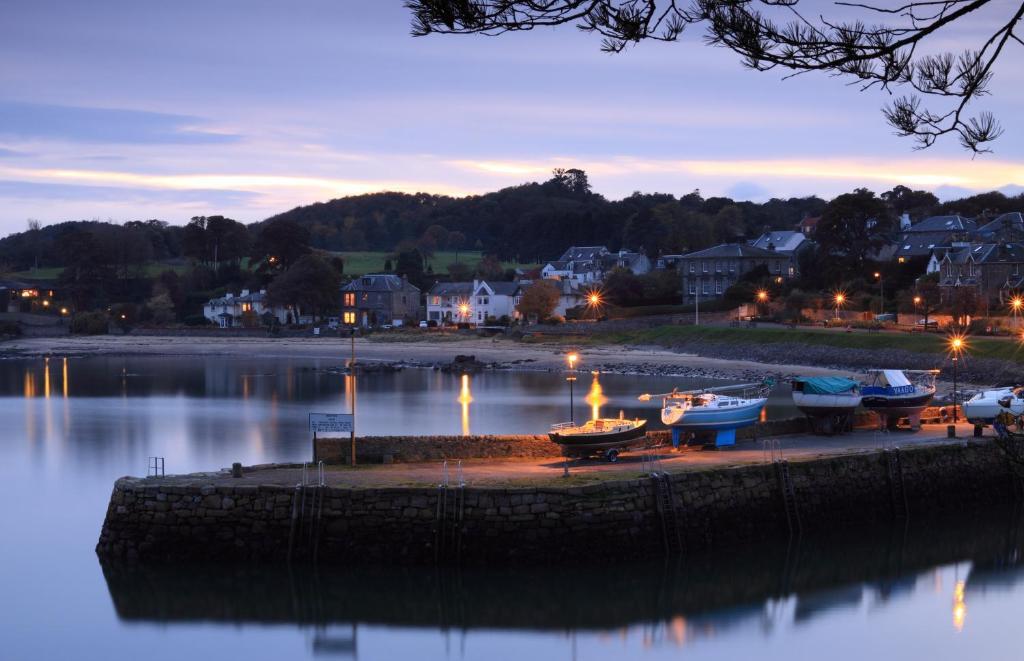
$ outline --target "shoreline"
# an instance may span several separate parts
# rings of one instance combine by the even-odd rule
[[[281,338],[158,336],[81,336],[18,338],[0,344],[0,360],[52,357],[212,357],[278,359],[335,359],[342,363],[348,360],[351,344],[348,338]],[[573,349],[581,356],[580,369],[627,375],[738,380],[759,379],[770,375],[782,381],[797,375],[811,376],[837,375],[862,380],[867,372],[850,367],[758,362],[754,360],[713,357],[678,351],[666,347],[642,345],[586,344]],[[526,344],[503,338],[444,338],[435,341],[423,340],[405,341],[356,338],[356,361],[401,367],[431,369],[450,364],[458,356],[472,355],[488,369],[518,371],[553,371],[565,369],[564,356],[571,347],[564,344]],[[961,381],[963,392],[981,389],[986,385]],[[938,381],[938,393],[951,390],[950,382]]]

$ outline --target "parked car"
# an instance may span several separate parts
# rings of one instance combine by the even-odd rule
[[[917,326],[924,330],[938,330],[938,322],[934,320],[919,319],[916,325]]]
[[[419,322],[419,327],[420,329],[424,329],[429,328],[429,323],[425,320],[423,320]]]
[[[389,330],[393,329],[393,325],[391,324],[385,324],[381,325],[381,330]]]

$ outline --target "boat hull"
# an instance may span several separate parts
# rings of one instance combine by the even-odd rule
[[[644,442],[646,435],[646,419],[628,429],[616,431],[573,434],[565,434],[555,431],[549,433],[549,439],[560,445],[564,454],[572,455],[583,454],[590,454],[613,449],[619,449]]]
[[[806,415],[814,417],[831,417],[850,414],[861,404],[863,397],[858,394],[810,394],[794,391],[792,395],[794,403],[800,411]]]
[[[971,423],[985,425],[993,423],[997,415],[1004,409],[1000,404],[999,400],[1009,397],[1009,411],[1016,416],[1024,415],[1024,400],[1016,396],[1013,389],[1007,388],[983,392],[973,397],[962,405],[963,416]]]
[[[934,391],[904,395],[864,395],[861,402],[864,407],[886,417],[902,417],[919,414],[930,403],[934,396]]]
[[[674,407],[666,407],[662,413],[662,421],[667,425],[675,429],[690,431],[729,431],[749,426],[757,422],[766,403],[768,398],[759,398],[742,405],[718,408],[695,407],[682,410]]]

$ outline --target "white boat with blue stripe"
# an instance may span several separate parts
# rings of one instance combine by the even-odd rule
[[[643,402],[659,397],[663,400],[660,420],[671,429],[673,446],[678,447],[684,436],[698,432],[714,432],[716,446],[735,445],[735,430],[755,424],[760,419],[773,382],[768,380],[761,383],[736,385],[688,391],[677,391],[656,395],[645,394],[639,397]],[[730,395],[725,392],[739,393]]]

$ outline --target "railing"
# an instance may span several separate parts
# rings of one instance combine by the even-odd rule
[[[579,425],[573,422],[563,422],[561,423],[556,423],[551,425],[550,430],[552,431],[556,431],[575,428]]]
[[[152,456],[148,458],[147,476],[165,476],[165,462],[164,457]]]

